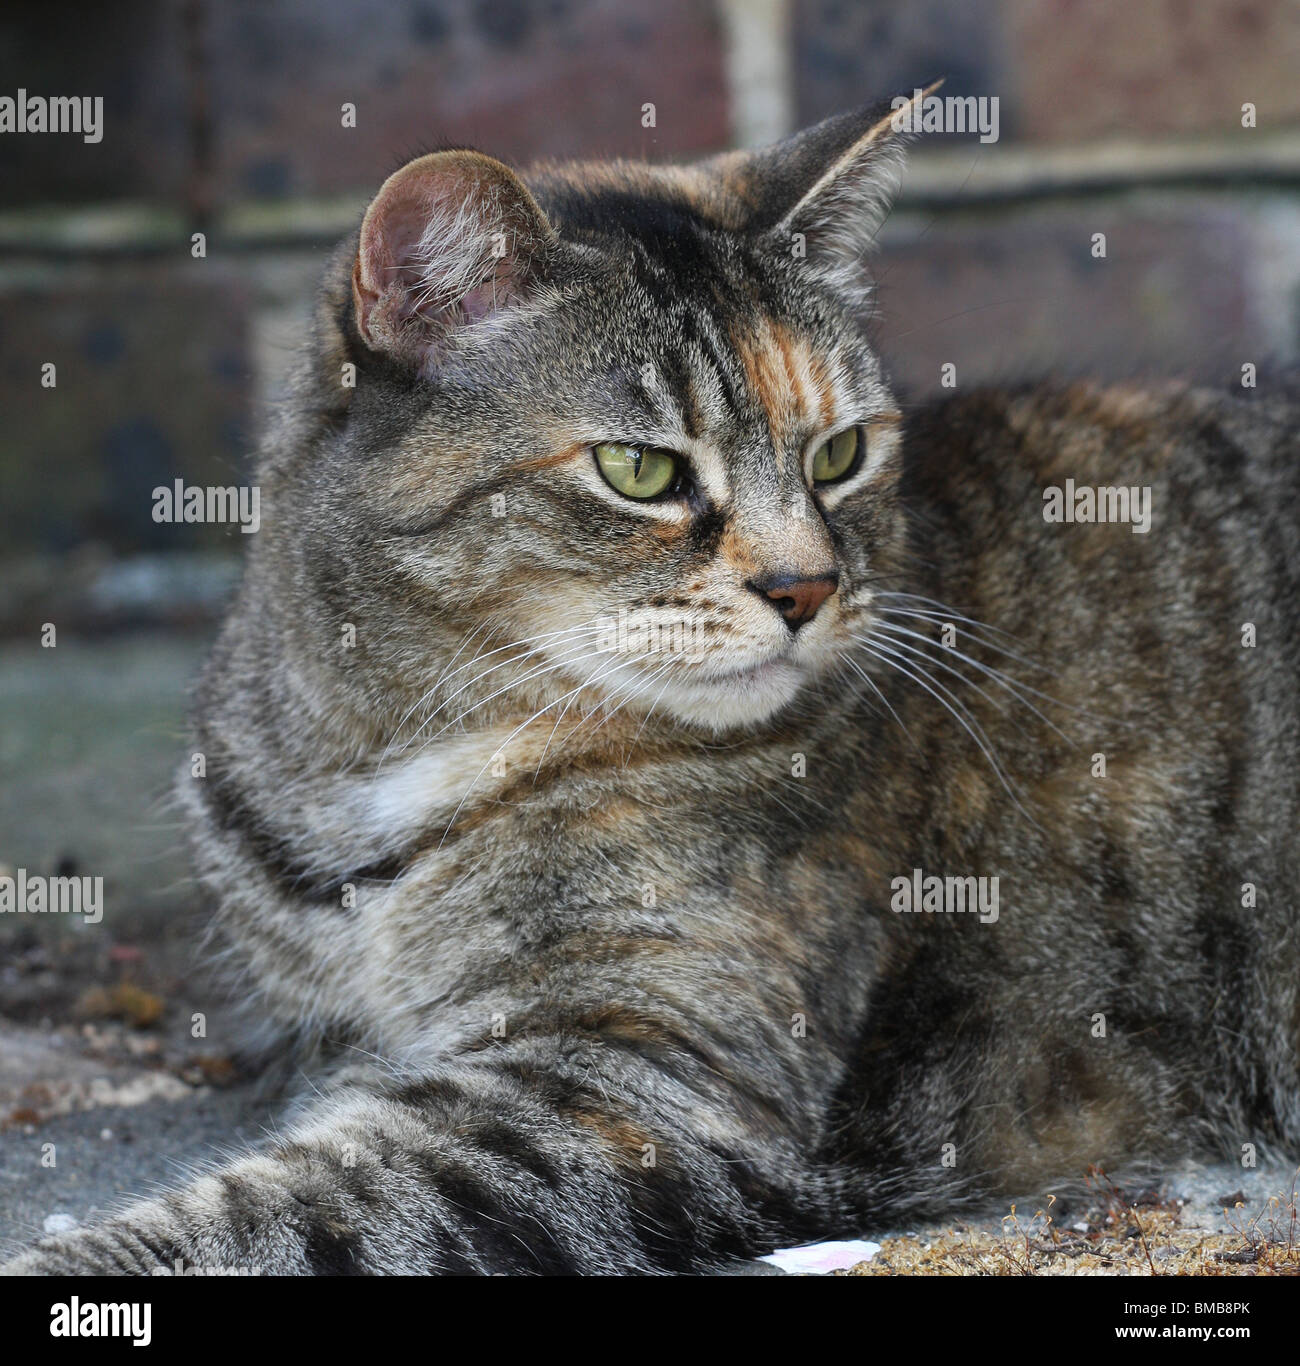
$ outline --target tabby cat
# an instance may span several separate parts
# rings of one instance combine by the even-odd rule
[[[147,1272],[156,1266],[255,1267],[266,1273],[684,1272],[1078,1177],[1089,1165],[1300,1144],[1297,888],[1300,453],[1294,397],[1078,384],[965,393],[904,413],[869,342],[869,286],[862,264],[895,189],[903,148],[887,105],[836,117],[769,149],[680,166],[548,164],[522,178],[488,155],[453,149],[417,158],[388,179],[328,273],[294,410],[261,457],[263,528],[199,693],[196,728],[207,776],[179,780],[228,961],[284,1046],[327,1047],[341,1060],[282,1138],[167,1195],[30,1250],[10,1270]],[[1050,516],[1053,499],[1098,489],[1094,520]],[[1122,487],[1149,510],[1149,527],[1101,516]]]

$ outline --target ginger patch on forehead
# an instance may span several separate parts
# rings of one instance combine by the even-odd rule
[[[751,329],[733,332],[730,338],[742,365],[749,392],[764,410],[775,451],[779,454],[788,451],[803,431],[827,426],[835,411],[828,370],[807,340],[771,319],[762,319]]]

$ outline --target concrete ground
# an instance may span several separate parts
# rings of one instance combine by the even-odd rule
[[[0,1258],[21,1242],[89,1220],[274,1132],[284,1102],[241,1061],[234,1013],[200,967],[195,945],[202,928],[191,892],[184,849],[165,797],[184,748],[185,692],[208,644],[208,632],[196,631],[61,640],[53,650],[11,642],[0,657],[0,775],[0,869],[104,877],[104,916],[97,926],[55,916],[0,916]],[[872,1233],[882,1246],[858,1274],[1143,1274],[1166,1271],[1248,1275],[1300,1271],[1292,1168],[1284,1162],[1249,1170],[1230,1163],[1208,1168],[1179,1167],[1141,1184],[1095,1180],[1089,1194],[1041,1215],[1045,1200],[1021,1203],[1013,1219],[998,1205],[958,1222]],[[744,1274],[782,1274],[756,1262],[734,1269]]]
[[[210,639],[210,629],[88,638],[61,631],[53,648],[9,641],[0,655],[0,871],[103,878],[103,918],[95,925],[73,915],[0,915],[0,1248],[109,1209],[127,1195],[145,1193],[224,1150],[257,1140],[273,1121],[273,1105],[257,1082],[239,1072],[234,1013],[200,968],[195,946],[200,932],[181,832],[167,799],[173,772],[184,751],[186,695]]]
[[[118,1040],[86,1039],[61,1033],[51,1034],[6,1023],[0,1031],[4,1062],[0,1075],[0,1103],[12,1118],[0,1143],[0,1248],[10,1252],[47,1232],[59,1232],[105,1215],[130,1198],[148,1195],[225,1154],[261,1140],[274,1127],[276,1107],[252,1083],[209,1085],[202,1062],[174,1070],[153,1054],[129,1062]],[[31,1100],[33,1084],[49,1106]]]

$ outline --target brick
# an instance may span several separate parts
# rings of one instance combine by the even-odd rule
[[[60,551],[89,540],[119,551],[227,545],[238,527],[158,524],[152,520],[152,489],[179,477],[200,485],[231,485],[246,467],[248,444],[248,294],[239,272],[209,260],[182,264],[151,263],[60,274],[48,285],[12,289],[0,297],[0,447],[6,533],[0,555],[29,550]],[[41,388],[41,366],[48,361],[57,366],[57,388]]]
[[[299,0],[238,0],[212,9],[213,104],[219,123],[217,180],[222,194],[238,197],[330,192],[375,184],[405,157],[444,144],[472,145],[517,161],[578,155],[666,156],[718,149],[729,137],[721,26],[712,6],[685,0],[418,0],[380,6]],[[657,128],[644,130],[641,123],[643,102],[656,104]],[[357,105],[357,128],[341,128],[342,103]]]
[[[841,111],[910,91],[944,76],[943,95],[999,95],[1003,137],[1010,133],[1014,112],[1007,100],[999,67],[998,16],[997,0],[969,0],[958,6],[947,0],[909,0],[908,4],[864,5],[853,0],[795,0],[793,11],[793,50],[798,122],[801,127]]]
[[[179,6],[155,3],[79,7],[74,20],[58,6],[9,7],[5,19],[5,73],[0,95],[14,96],[21,86],[32,96],[100,96],[103,100],[103,140],[88,145],[76,134],[0,134],[0,176],[6,208],[27,204],[146,197],[178,199],[184,192],[187,163],[185,75]]]
[[[1169,375],[1222,384],[1235,382],[1242,361],[1266,359],[1270,333],[1248,278],[1252,253],[1249,225],[1236,213],[1209,201],[1174,212],[1152,205],[1137,212],[1104,205],[1019,209],[979,218],[957,217],[927,225],[918,215],[900,215],[885,232],[877,261],[879,350],[897,383],[910,394],[938,393],[941,364],[955,363],[958,388],[1046,374],[1122,379],[1142,375]],[[1090,254],[1092,232],[1106,232],[1108,259],[1095,261]]]
[[[1241,104],[1247,101],[1257,104],[1261,130],[1300,123],[1300,5],[1266,0],[1134,0],[1004,0],[1008,69],[1017,84],[1025,138],[1042,141],[1075,141],[1104,136],[1145,137],[1154,135],[1198,133],[1241,134]]]
[[[721,149],[731,139],[722,27],[715,5],[694,0],[401,0],[365,7],[351,0],[231,0],[199,7],[211,166],[200,179],[193,174],[194,59],[183,5],[145,4],[79,14],[76,40],[68,42],[66,17],[51,9],[18,15],[6,37],[12,83],[33,93],[103,95],[105,136],[92,146],[73,136],[0,136],[0,174],[9,204],[149,197],[184,203],[193,192],[220,201],[337,192],[373,186],[405,157],[442,144],[472,145],[517,160],[584,155],[667,157]],[[341,127],[342,103],[358,106],[357,128]],[[657,127],[642,128],[642,104],[656,104]]]

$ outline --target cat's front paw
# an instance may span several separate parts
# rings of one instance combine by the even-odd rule
[[[96,1258],[91,1249],[78,1246],[78,1240],[62,1238],[45,1239],[0,1265],[0,1276],[36,1276],[117,1274],[119,1269]]]
[[[72,1232],[44,1238],[0,1265],[0,1276],[47,1276],[138,1275],[161,1274],[166,1264],[161,1257],[157,1239],[141,1237],[140,1230],[125,1221],[111,1221]]]

